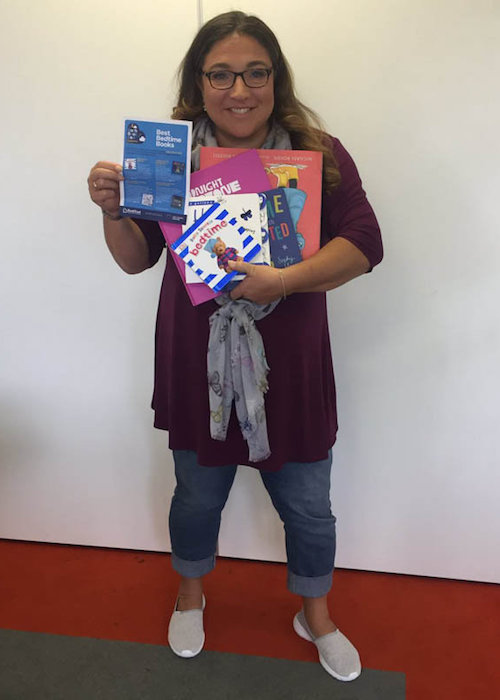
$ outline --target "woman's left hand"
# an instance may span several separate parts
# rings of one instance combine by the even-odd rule
[[[267,304],[280,298],[283,296],[283,286],[280,272],[276,269],[267,265],[253,264],[242,261],[229,261],[228,265],[231,270],[245,273],[246,277],[231,291],[230,296],[233,300],[244,298],[260,304]]]

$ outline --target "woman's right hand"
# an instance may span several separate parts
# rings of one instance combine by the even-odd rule
[[[87,180],[89,192],[92,201],[102,209],[102,211],[112,217],[119,217],[119,206],[120,198],[119,183],[124,179],[122,173],[122,166],[116,163],[104,161],[100,161],[92,167]]]

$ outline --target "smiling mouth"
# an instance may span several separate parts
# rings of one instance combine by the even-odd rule
[[[230,111],[235,114],[245,114],[247,113],[252,109],[248,107],[246,108],[229,108],[229,112]]]

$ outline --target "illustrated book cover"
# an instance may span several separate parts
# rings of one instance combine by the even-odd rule
[[[165,122],[156,122],[126,119],[124,129],[123,159],[122,163],[124,180],[120,184],[120,215],[159,221],[166,221],[182,224],[186,222],[186,214],[191,164],[192,122],[176,120]]]
[[[180,256],[184,263],[207,285],[215,291],[222,291],[233,279],[238,274],[231,270],[228,265],[229,261],[241,261],[252,262],[262,247],[258,241],[246,227],[241,224],[228,208],[223,204],[215,202],[171,245],[172,251]],[[258,195],[254,195],[256,202],[256,213],[258,217]],[[232,197],[227,198],[229,204]]]
[[[266,205],[257,194],[236,194],[228,195],[215,199],[209,196],[205,196],[189,200],[187,214],[187,221],[183,228],[183,233],[200,218],[210,206],[217,202],[225,207],[237,221],[239,225],[261,245],[260,250],[252,261],[253,263],[270,264],[271,260],[270,255]],[[194,273],[188,265],[186,271],[186,284],[200,283],[199,276]],[[233,279],[233,284],[245,277],[239,272]]]
[[[305,193],[306,197],[300,217],[296,223],[296,231],[303,259],[307,259],[319,249],[320,243],[321,215],[322,173],[322,153],[314,151],[259,149],[257,152],[266,171],[271,188],[285,187],[300,190]],[[201,168],[207,167],[231,158],[241,153],[243,149],[238,149],[215,147],[201,147]]]

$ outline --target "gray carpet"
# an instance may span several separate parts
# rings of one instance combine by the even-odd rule
[[[234,654],[205,651],[194,659],[184,660],[177,657],[165,646],[4,630],[0,630],[0,700],[9,700],[185,700],[405,700],[405,674],[365,669],[358,680],[348,683],[338,682],[323,671],[319,664]]]

